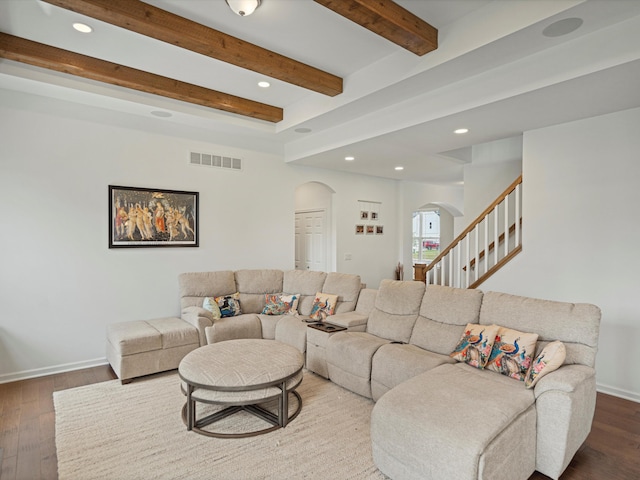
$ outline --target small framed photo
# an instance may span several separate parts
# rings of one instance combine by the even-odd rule
[[[382,235],[384,227],[381,225],[377,225],[376,228],[376,235]]]
[[[199,235],[199,193],[173,190],[118,186],[109,185],[109,248],[162,247],[198,247]]]
[[[374,234],[375,228],[373,225],[367,225],[366,228],[366,233],[367,235]]]
[[[364,234],[364,229],[365,229],[364,225],[356,225],[355,227],[355,231],[356,235],[360,235]]]
[[[362,210],[360,213],[360,219],[363,220],[368,220],[369,218],[369,211]]]
[[[376,221],[377,221],[379,217],[379,213],[374,211],[373,211],[369,213],[371,214],[371,220]]]

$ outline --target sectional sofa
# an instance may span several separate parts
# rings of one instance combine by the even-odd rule
[[[472,289],[460,289],[408,281],[383,280],[377,290],[363,288],[357,275],[304,271],[242,270],[238,271],[184,273],[179,277],[182,317],[174,320],[191,329],[200,345],[237,338],[269,338],[293,345],[306,354],[307,368],[326,377],[338,385],[375,401],[371,421],[372,451],[375,465],[392,479],[527,479],[536,470],[556,480],[562,474],[591,429],[596,397],[594,369],[601,312],[595,305],[564,303]],[[320,292],[336,296],[335,311],[325,320],[345,330],[331,333],[307,328],[314,301]],[[220,318],[204,307],[208,298],[234,295],[239,299],[242,314]],[[266,314],[267,297],[284,294],[298,296],[296,311],[278,315]]]

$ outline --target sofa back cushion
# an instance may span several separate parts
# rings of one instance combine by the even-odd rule
[[[254,270],[239,270],[235,272],[235,278],[236,288],[240,295],[240,304],[242,309],[242,313],[261,313],[265,306],[265,294],[281,293],[283,286],[283,273],[281,270],[259,269]]]
[[[449,355],[456,346],[466,325],[479,323],[479,316],[483,295],[482,291],[474,289],[465,289],[435,285],[428,285],[426,289],[421,303],[419,315],[417,319],[409,342],[422,348],[440,354]]]
[[[360,314],[364,315],[368,317],[373,309],[375,305],[375,301],[377,296],[378,291],[374,289],[363,288],[359,293],[355,311]]]
[[[355,309],[361,287],[361,280],[360,275],[331,272],[327,274],[321,293],[337,295],[338,297],[334,312],[335,314],[353,311]]]
[[[565,364],[581,364],[594,367],[598,341],[601,312],[597,306],[583,303],[570,303],[524,297],[495,292],[485,292],[480,312],[480,323],[487,325],[494,324],[522,331],[535,333],[539,334],[536,355],[551,341],[558,340],[564,343],[566,348]]]
[[[413,281],[397,281],[385,279],[381,281],[374,307],[370,314],[367,326],[367,332],[382,338],[393,341],[408,342],[418,314],[425,289],[425,283]]]
[[[237,292],[236,285],[233,271],[217,271],[215,272],[200,272],[184,273],[180,274],[178,278],[181,301],[181,310],[193,306],[202,307],[203,303],[205,297],[213,297],[226,295],[230,295]]]
[[[298,312],[302,315],[310,315],[316,293],[321,292],[327,276],[325,272],[302,270],[290,270],[284,272],[283,279],[283,285],[282,289],[285,294],[300,294],[300,299],[298,303]]]

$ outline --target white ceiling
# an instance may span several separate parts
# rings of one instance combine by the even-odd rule
[[[282,155],[286,162],[398,179],[445,184],[460,183],[471,145],[522,135],[522,131],[640,106],[640,0],[396,0],[399,4],[439,29],[439,49],[420,58],[310,0],[266,0],[250,17],[240,17],[231,12],[223,0],[147,0],[148,3],[344,78],[344,92],[333,98],[270,78],[271,88],[261,89],[256,85],[264,76],[35,0],[0,0],[0,31],[25,38],[283,108],[285,120],[273,124],[0,59],[0,89],[29,95],[80,103],[106,111],[123,113],[150,128],[173,129],[240,147]],[[546,27],[563,18],[582,18],[582,27],[564,36],[548,37],[541,34]],[[93,26],[92,34],[80,34],[70,27],[77,20]],[[172,113],[170,118],[158,118],[150,113],[158,110]],[[467,135],[452,134],[459,126],[471,129]],[[346,162],[344,156],[355,155],[356,161]],[[311,129],[307,134],[294,131],[300,128]],[[53,101],[42,99],[42,109]],[[400,172],[393,169],[400,164],[405,168]]]

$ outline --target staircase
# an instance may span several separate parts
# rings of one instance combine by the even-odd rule
[[[424,280],[427,285],[434,284],[464,288],[476,288],[515,256],[522,251],[521,235],[522,221],[521,210],[522,188],[522,176],[520,176],[488,207],[446,248],[426,267]]]

